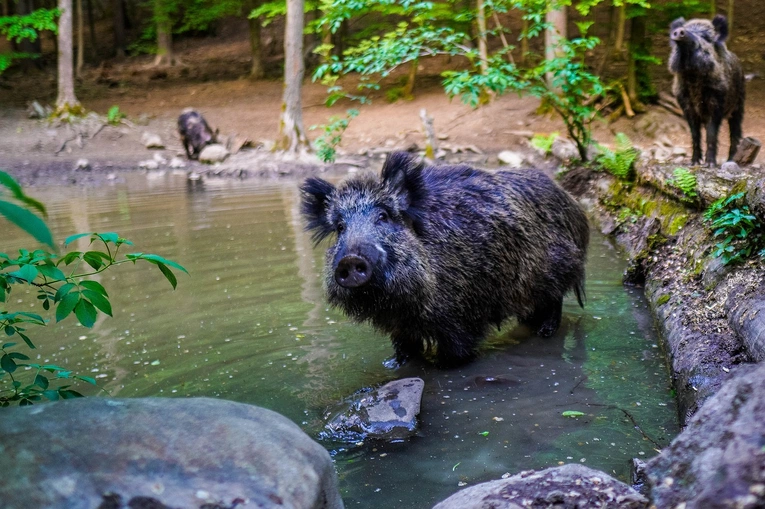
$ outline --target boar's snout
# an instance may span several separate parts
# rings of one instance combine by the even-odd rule
[[[676,42],[684,41],[686,38],[686,30],[681,27],[674,30],[671,35],[672,40]]]
[[[349,255],[340,260],[335,271],[335,280],[341,286],[347,288],[354,288],[359,287],[365,284],[371,279],[372,273],[372,265],[363,257],[355,255]]]

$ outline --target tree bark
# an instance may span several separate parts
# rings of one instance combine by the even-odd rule
[[[88,20],[90,39],[91,49],[90,53],[92,60],[96,61],[98,57],[97,50],[97,43],[95,31],[95,25],[93,7],[92,0],[86,0],[86,5]]]
[[[733,28],[734,12],[734,0],[728,0],[727,19],[728,19],[729,33],[732,32]]]
[[[520,41],[521,54],[520,61],[525,64],[527,60],[527,55],[529,51],[528,35],[529,24],[528,20],[524,18],[522,21],[522,26],[521,33],[522,37]]]
[[[287,9],[284,44],[285,48],[285,69],[283,102],[277,144],[277,148],[293,153],[310,150],[310,145],[306,136],[302,116],[302,85],[305,69],[303,53],[304,0],[287,0]]]
[[[623,3],[618,9],[618,17],[616,30],[616,37],[614,45],[614,51],[618,53],[622,52],[624,44],[624,38],[626,23],[626,3]]]
[[[485,13],[485,7],[484,0],[476,0],[476,9],[477,13],[476,18],[476,22],[478,34],[477,35],[481,72],[485,75],[487,73],[488,65],[488,56],[486,35],[487,29]]]
[[[73,51],[73,25],[72,0],[58,0],[58,7],[60,14],[58,25],[58,95],[56,103],[56,107],[58,111],[63,112],[79,107],[80,104],[75,95],[74,86]]]
[[[641,64],[635,57],[644,54],[647,41],[646,30],[646,16],[636,16],[631,19],[630,32],[630,37],[628,53],[627,93],[633,107],[637,110],[641,110],[641,105],[639,99],[639,79],[638,74],[644,70],[645,63]]]
[[[546,14],[546,21],[551,25],[545,32],[545,59],[552,60],[558,56],[557,51],[557,46],[560,40],[567,38],[567,15],[565,6],[561,6],[557,9],[550,9]],[[548,84],[551,81],[552,77],[547,75]]]
[[[265,73],[263,54],[263,49],[261,39],[261,23],[259,19],[255,18],[248,18],[251,55],[251,62],[250,77],[254,79],[259,79],[264,77]],[[259,4],[259,0],[248,0],[247,4],[248,16]]]
[[[154,16],[156,24],[157,34],[157,55],[154,62],[154,66],[171,66],[176,64],[176,60],[173,51],[172,39],[173,13],[173,6],[170,0],[154,0]]]
[[[78,26],[77,35],[77,50],[76,71],[76,75],[79,79],[82,75],[82,71],[84,64],[84,33],[85,29],[84,27],[83,4],[83,0],[77,0],[77,22]]]
[[[119,58],[125,57],[126,53],[126,36],[125,31],[124,0],[113,0],[113,15],[114,35],[115,55]]]

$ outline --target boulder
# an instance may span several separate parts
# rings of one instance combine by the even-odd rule
[[[272,411],[244,404],[207,398],[177,399],[166,398],[110,399],[93,397],[32,406],[3,409],[0,421],[0,467],[3,473],[0,496],[4,509],[42,508],[67,509],[142,507],[183,509],[250,507],[342,508],[334,466],[327,451],[315,442],[290,420]]]
[[[553,142],[551,149],[552,155],[561,161],[566,162],[579,159],[579,153],[575,144],[566,138],[558,137]]]
[[[147,149],[164,149],[165,146],[160,136],[154,133],[144,132],[141,139],[142,142]]]
[[[405,438],[415,431],[425,382],[419,378],[406,378],[393,381],[373,391],[361,394],[359,398],[354,398],[348,407],[337,414],[326,426],[329,436],[334,439],[356,442],[366,438],[391,439]]]
[[[577,464],[569,464],[539,471],[527,471],[499,480],[487,482],[462,490],[436,505],[433,509],[509,509],[532,508],[537,509],[552,508],[648,509],[649,501],[631,487],[602,472]]]
[[[222,162],[229,156],[229,152],[223,144],[211,144],[204,147],[199,155],[199,161],[208,164],[213,164]]]
[[[684,507],[688,509],[747,508],[765,508],[765,364],[741,366],[712,398],[708,399],[690,421],[685,430],[658,456],[648,461],[646,467],[652,499],[657,508]]]
[[[511,168],[519,168],[523,166],[524,159],[523,155],[522,155],[517,152],[505,150],[498,153],[498,158],[499,162]]]

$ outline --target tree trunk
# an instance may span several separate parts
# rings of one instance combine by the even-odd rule
[[[419,63],[418,59],[415,59],[410,62],[409,74],[408,72],[407,80],[402,90],[402,97],[407,100],[410,100],[414,98],[414,90]]]
[[[623,49],[624,43],[624,38],[626,23],[626,3],[623,3],[618,9],[618,15],[616,37],[614,45],[614,51],[617,53],[621,53]]]
[[[95,25],[93,7],[92,0],[86,0],[86,5],[88,20],[90,39],[91,49],[90,53],[92,60],[97,61],[98,57],[97,50],[97,42],[95,32]]]
[[[293,153],[311,149],[305,133],[302,116],[302,85],[305,69],[303,55],[304,0],[287,0],[287,10],[285,32],[285,69],[283,102],[277,144],[277,148]]]
[[[77,37],[77,50],[76,71],[76,75],[79,79],[82,75],[82,71],[84,64],[84,21],[82,0],[77,0],[77,22],[78,26]]]
[[[73,51],[73,25],[72,0],[58,0],[58,7],[60,14],[58,25],[58,95],[56,103],[57,111],[62,112],[70,111],[74,108],[78,108],[80,105],[75,95],[74,86]]]
[[[115,54],[118,58],[123,58],[126,54],[126,36],[125,31],[124,0],[113,0],[113,19]]]
[[[727,18],[728,18],[729,33],[732,32],[733,28],[734,12],[734,0],[728,0]]]
[[[558,56],[557,50],[557,46],[560,40],[567,38],[567,15],[565,6],[561,6],[558,10],[550,9],[546,15],[546,21],[551,25],[545,32],[545,59],[552,60]],[[548,84],[551,80],[552,76],[547,76]]]
[[[478,32],[477,36],[481,71],[484,76],[487,72],[488,66],[488,56],[486,35],[487,31],[484,0],[476,0],[476,7],[477,13],[476,20],[477,30]]]
[[[640,88],[639,83],[639,74],[644,71],[645,63],[640,63],[636,57],[645,54],[647,40],[646,31],[646,16],[636,16],[631,19],[630,34],[628,53],[627,95],[634,109],[639,111],[641,107],[639,99]]]
[[[529,53],[528,34],[529,24],[527,19],[524,18],[522,21],[522,26],[521,33],[522,37],[520,41],[521,49],[521,56],[520,60],[522,63],[526,63],[527,57],[528,51]]]
[[[173,54],[172,39],[172,24],[168,21],[162,21],[157,23],[157,55],[153,64],[156,66],[170,65],[171,66],[175,64],[175,59]]]
[[[265,70],[263,58],[263,50],[261,40],[261,23],[259,19],[255,18],[248,18],[251,55],[251,60],[250,78],[257,79],[263,78],[265,74]],[[259,6],[259,0],[248,0],[247,9],[250,12]]]

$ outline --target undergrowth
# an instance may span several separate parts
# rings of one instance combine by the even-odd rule
[[[712,257],[721,258],[724,265],[742,263],[755,255],[765,259],[765,227],[751,211],[744,199],[746,193],[740,192],[720,199],[711,204],[704,214],[704,220],[712,231],[713,237],[717,240],[712,253]]]

